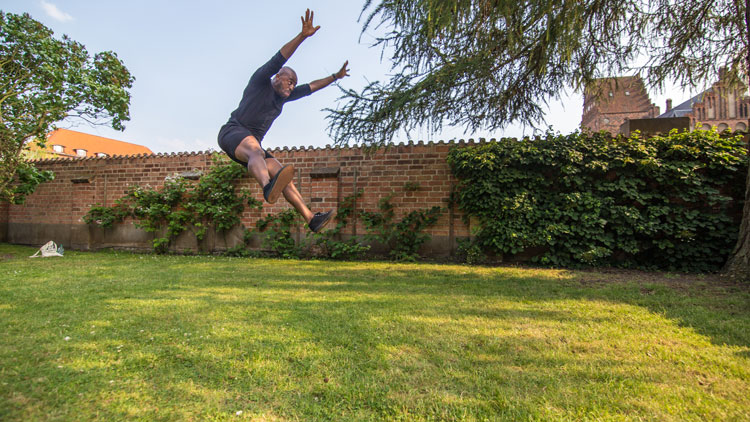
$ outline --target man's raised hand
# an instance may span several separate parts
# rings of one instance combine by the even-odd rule
[[[338,81],[338,79],[342,79],[347,76],[349,76],[349,73],[348,73],[350,69],[347,69],[348,63],[348,59],[343,65],[341,69],[335,74],[335,77]]]
[[[320,27],[321,26],[314,26],[313,23],[314,12],[307,9],[305,15],[305,17],[301,17],[302,25],[302,29],[301,34],[305,37],[309,37],[315,34]]]

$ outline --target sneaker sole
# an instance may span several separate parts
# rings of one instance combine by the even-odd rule
[[[286,186],[290,183],[293,178],[294,174],[294,169],[292,165],[288,165],[283,167],[277,175],[276,180],[271,190],[268,195],[267,202],[272,204],[276,202]]]

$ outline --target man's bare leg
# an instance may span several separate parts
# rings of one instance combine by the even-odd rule
[[[254,136],[246,136],[235,150],[235,157],[242,161],[246,161],[248,170],[251,176],[253,176],[263,189],[265,199],[270,203],[274,203],[280,194],[281,194],[293,177],[294,171],[292,166],[280,166],[270,173],[266,163],[265,153],[257,140]]]
[[[290,181],[286,186],[282,192],[285,198],[303,217],[309,229],[316,233],[321,231],[331,220],[333,212],[332,210],[325,212],[312,213],[303,200],[302,196],[292,182]],[[269,158],[265,160],[269,173],[272,177],[282,169],[282,165],[274,158]]]
[[[295,186],[293,182],[290,182],[283,191],[284,198],[302,215],[306,223],[309,223],[313,216],[313,214],[306,205],[301,195]],[[268,172],[271,177],[276,174],[280,170],[282,166],[278,160],[274,158],[268,158],[264,160],[268,170]]]
[[[250,174],[260,185],[262,187],[266,186],[270,180],[269,172],[265,160],[265,154],[256,138],[252,136],[248,136],[242,140],[242,141],[235,150],[235,156],[240,160],[248,163],[247,167]]]

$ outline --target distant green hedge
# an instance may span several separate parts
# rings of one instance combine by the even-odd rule
[[[724,263],[736,241],[741,216],[748,157],[741,135],[721,135],[713,131],[697,130],[644,139],[635,134],[629,138],[612,136],[604,133],[594,134],[547,135],[523,140],[504,139],[474,146],[457,146],[450,151],[447,162],[460,182],[454,198],[466,215],[477,219],[476,242],[486,251],[514,254],[527,250],[540,251],[532,260],[543,264],[561,266],[600,265],[686,271],[715,271]]]

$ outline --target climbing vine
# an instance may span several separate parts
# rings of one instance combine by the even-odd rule
[[[198,241],[202,241],[208,229],[226,231],[240,224],[240,216],[246,205],[260,210],[262,203],[254,199],[246,189],[236,190],[235,181],[244,175],[244,169],[215,155],[211,168],[195,183],[180,177],[168,180],[160,188],[132,185],[123,197],[116,200],[113,206],[94,205],[83,218],[84,222],[107,228],[132,217],[135,226],[155,235],[152,246],[156,252],[163,253],[169,250],[172,241],[183,232],[192,231]],[[424,230],[435,224],[441,211],[440,207],[412,211],[399,220],[395,218],[392,201],[395,191],[379,201],[379,212],[355,211],[354,202],[363,195],[360,190],[339,203],[335,227],[306,237],[297,243],[292,235],[292,229],[303,223],[294,209],[288,209],[276,214],[269,214],[258,221],[254,230],[245,229],[242,243],[227,250],[225,254],[233,256],[251,256],[260,252],[250,250],[250,243],[256,234],[262,233],[262,249],[273,256],[292,258],[314,255],[334,259],[351,259],[360,257],[371,248],[355,238],[342,239],[344,230],[352,217],[359,216],[367,229],[366,240],[376,241],[390,248],[390,256],[397,260],[414,260],[419,257],[418,250],[430,237]],[[417,183],[405,183],[404,192],[413,192],[421,189]]]
[[[361,211],[360,215],[368,232],[367,238],[381,243],[389,247],[389,255],[392,259],[400,261],[414,261],[419,258],[418,252],[421,246],[429,240],[431,236],[424,230],[435,225],[442,210],[438,205],[427,209],[412,211],[396,222],[394,207],[392,200],[396,192],[394,191],[379,200],[378,206],[379,212]],[[404,186],[406,191],[415,191],[420,189],[418,185],[408,183]]]
[[[263,242],[262,244],[264,249],[271,251],[273,255],[283,258],[299,258],[301,253],[301,248],[295,241],[292,235],[292,229],[297,226],[301,221],[299,214],[294,209],[288,208],[276,214],[270,214],[258,221],[256,225],[259,232],[264,232]]]
[[[365,240],[379,242],[389,248],[389,256],[393,259],[403,261],[414,261],[419,257],[418,250],[431,236],[424,230],[435,224],[442,210],[438,206],[423,210],[414,210],[396,222],[394,207],[391,201],[396,192],[393,192],[379,201],[379,212],[365,211],[355,211],[354,202],[363,195],[363,191],[359,190],[353,195],[345,198],[339,204],[336,217],[337,225],[333,228],[307,237],[298,245],[294,241],[290,231],[300,223],[298,215],[294,210],[289,209],[276,214],[266,216],[257,223],[258,232],[265,232],[263,246],[275,256],[289,258],[310,255],[334,259],[354,259],[360,257],[369,250],[371,246],[363,244],[356,238],[342,239],[343,231],[353,216],[358,215],[362,220],[367,230]],[[408,185],[407,191],[414,191],[420,188],[416,185]]]
[[[156,252],[162,253],[167,251],[171,242],[179,235],[187,230],[192,230],[198,241],[202,240],[209,228],[226,231],[239,224],[241,214],[246,204],[251,208],[261,208],[262,203],[252,197],[249,191],[245,189],[237,190],[235,183],[245,172],[243,168],[215,154],[211,168],[195,183],[179,177],[165,182],[163,186],[157,189],[135,185],[130,187],[125,196],[117,200],[113,206],[107,207],[98,205],[91,208],[83,218],[85,223],[108,227],[129,217],[133,219],[136,226],[148,232],[152,232],[157,234],[153,241],[153,247]]]
[[[363,192],[360,188],[354,195],[346,197],[339,203],[336,216],[336,225],[331,229],[318,233],[313,234],[311,241],[312,246],[318,248],[318,253],[325,257],[333,259],[346,260],[359,258],[370,249],[370,245],[364,245],[354,238],[343,240],[341,239],[343,230],[349,223],[349,219],[355,215],[356,211],[354,205],[357,199],[362,196]]]

